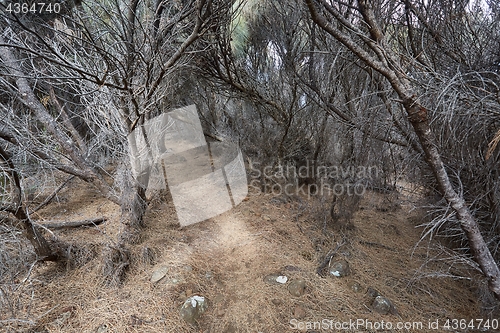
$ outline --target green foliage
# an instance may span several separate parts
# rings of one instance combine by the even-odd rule
[[[251,36],[253,23],[265,12],[265,2],[261,0],[239,0],[234,3],[233,8],[234,15],[230,24],[231,38],[231,45],[233,53],[238,57],[244,57],[250,47],[249,42]]]

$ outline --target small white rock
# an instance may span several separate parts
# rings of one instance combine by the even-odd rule
[[[205,302],[205,298],[201,296],[196,296],[196,295],[191,297],[191,303],[193,307],[196,307],[197,303],[203,304]]]
[[[287,282],[288,278],[285,276],[279,276],[276,278],[276,282],[283,284],[285,284]]]

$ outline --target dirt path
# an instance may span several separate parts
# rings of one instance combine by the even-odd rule
[[[270,196],[251,196],[234,209],[215,218],[183,228],[178,227],[172,205],[163,203],[151,208],[146,217],[147,225],[141,243],[132,247],[132,268],[121,289],[112,289],[102,286],[99,256],[81,267],[70,269],[48,265],[38,268],[32,278],[37,281],[31,311],[43,321],[46,332],[133,332],[259,332],[272,333],[296,331],[292,323],[318,322],[324,319],[346,321],[360,319],[375,321],[419,321],[427,324],[430,320],[453,318],[475,318],[480,316],[472,286],[467,280],[435,279],[423,278],[422,265],[426,259],[426,248],[412,249],[420,237],[420,230],[415,229],[416,212],[410,213],[408,207],[387,206],[385,198],[378,193],[364,199],[360,210],[354,217],[352,230],[328,227],[325,235],[323,227],[325,207],[315,200],[276,201]],[[98,230],[88,229],[60,231],[59,237],[78,244],[94,243],[97,249],[115,234],[118,227],[118,208],[105,204],[101,199],[73,196],[57,207],[60,212],[66,209],[69,215],[101,212],[111,219]],[[320,277],[316,273],[319,261],[343,239],[348,240],[335,257],[350,262],[352,274],[346,278]],[[192,294],[204,295],[209,301],[209,307],[196,328],[184,323],[179,316],[179,308],[183,301]],[[366,292],[368,287],[374,288],[392,301],[398,310],[399,316],[378,314],[370,310],[371,304]],[[291,296],[286,285],[264,283],[264,277],[270,274],[285,274],[290,281],[300,278],[306,280],[306,293],[300,297]],[[150,282],[152,273],[162,267],[169,267],[166,276],[155,284]],[[153,265],[146,264],[142,257],[145,247],[157,255]],[[76,212],[69,209],[75,200],[86,209]],[[419,330],[408,330],[404,332],[423,332]]]

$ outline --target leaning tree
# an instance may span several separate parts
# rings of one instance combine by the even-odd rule
[[[380,96],[389,103],[400,106],[406,113],[407,120],[400,117],[394,120],[409,123],[418,143],[415,148],[423,152],[423,158],[431,171],[440,193],[446,200],[467,239],[473,258],[488,281],[489,290],[500,299],[500,270],[481,231],[477,217],[472,212],[463,194],[467,189],[460,188],[460,174],[454,174],[443,159],[444,150],[449,148],[450,135],[443,136],[444,131],[437,124],[445,124],[455,137],[472,132],[456,133],[467,126],[449,128],[453,124],[458,125],[457,119],[465,117],[453,113],[463,108],[456,107],[456,103],[465,103],[469,111],[467,115],[470,121],[472,115],[484,114],[485,102],[498,111],[498,74],[491,70],[498,63],[497,44],[490,42],[499,38],[496,33],[484,28],[486,21],[495,26],[495,20],[490,16],[498,12],[482,13],[482,20],[477,20],[478,7],[474,8],[466,1],[427,2],[411,1],[348,1],[304,0],[313,21],[319,29],[340,43],[381,79],[380,85],[391,90]],[[474,151],[473,157],[484,160],[484,155],[476,152],[484,148],[468,146],[466,155]],[[429,83],[449,82],[436,87],[429,88]],[[451,78],[456,75],[464,80],[454,82]],[[448,137],[445,143],[440,140]]]

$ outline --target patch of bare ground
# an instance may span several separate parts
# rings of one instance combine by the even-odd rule
[[[350,228],[335,226],[324,214],[327,205],[316,198],[295,198],[284,200],[268,195],[252,195],[233,210],[210,220],[180,229],[172,204],[158,202],[150,208],[140,243],[131,247],[131,268],[121,288],[105,287],[101,277],[101,253],[105,243],[111,244],[117,232],[119,208],[96,195],[92,189],[66,194],[67,201],[53,204],[39,212],[38,218],[71,220],[105,216],[110,220],[101,226],[55,231],[56,235],[67,242],[83,246],[92,244],[98,256],[80,266],[70,268],[55,264],[45,264],[34,269],[29,279],[36,285],[31,298],[27,296],[24,313],[37,325],[31,325],[31,332],[224,332],[262,332],[266,333],[291,332],[296,328],[304,327],[303,331],[325,331],[323,327],[311,327],[324,319],[339,322],[362,320],[373,322],[421,322],[424,329],[389,329],[384,332],[426,332],[429,321],[479,317],[479,308],[471,281],[455,279],[420,278],[419,273],[429,254],[426,246],[415,248],[422,232],[414,227],[421,213],[404,204],[393,204],[398,198],[387,199],[387,195],[369,192],[362,201],[360,210],[355,214]],[[344,243],[333,257],[350,262],[351,274],[345,278],[322,277],[317,274],[317,268],[324,257],[340,243]],[[179,308],[189,295],[201,295],[207,297],[209,307],[195,327],[180,319]],[[284,285],[266,283],[263,279],[268,274],[285,274],[289,281],[300,278],[306,280],[306,293],[299,297],[292,296]],[[365,292],[370,286],[392,301],[397,310],[396,314],[381,315],[371,310],[371,300]],[[4,325],[3,332],[30,331],[25,323],[17,322]],[[150,281],[152,273],[162,267],[168,268],[166,276],[156,284]],[[365,332],[376,331],[361,327],[344,332]],[[3,312],[0,319],[7,318]]]

